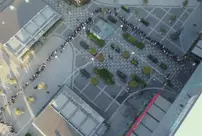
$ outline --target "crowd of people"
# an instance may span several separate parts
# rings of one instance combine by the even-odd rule
[[[6,110],[7,106],[12,105],[10,104],[15,103],[15,100],[19,94],[26,90],[27,87],[38,78],[41,73],[42,72],[44,71],[47,65],[52,59],[57,58],[58,58],[59,53],[63,53],[64,50],[65,52],[65,47],[68,46],[69,42],[75,38],[78,32],[80,32],[84,27],[85,29],[86,24],[88,24],[92,22],[93,21],[92,17],[89,17],[89,18],[85,20],[85,22],[80,23],[69,37],[68,37],[63,45],[60,45],[60,47],[53,51],[43,63],[38,67],[36,71],[31,77],[28,82],[25,83],[15,95],[11,96],[10,100],[8,100],[7,104],[6,104],[2,107],[0,107],[0,114]],[[1,117],[0,119],[0,123],[8,125],[9,128],[11,133],[17,133],[15,129],[12,127],[10,123],[6,123]]]
[[[126,26],[131,28],[133,32],[133,34],[137,34],[141,36],[144,40],[145,39],[153,45],[160,49],[166,56],[170,57],[175,61],[181,63],[183,63],[183,59],[185,59],[178,56],[173,53],[161,43],[153,39],[149,36],[147,36],[147,34],[142,30],[138,27],[135,26],[131,23],[127,22],[127,21],[123,16],[119,15],[116,8],[115,8],[112,10],[107,8],[103,9],[101,8],[95,9],[93,13],[99,13],[105,11],[109,14],[114,16],[115,17],[121,22],[124,24],[121,26]]]

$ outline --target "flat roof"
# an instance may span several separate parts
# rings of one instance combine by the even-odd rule
[[[56,96],[56,97],[51,103],[51,104],[71,125],[75,127],[75,129],[83,135],[85,136],[89,136],[93,134],[97,133],[97,131],[102,125],[104,121],[104,118],[102,117],[84,101],[68,87],[66,86],[65,85],[62,89],[60,94]]]
[[[50,105],[46,107],[38,117],[34,120],[33,125],[43,134],[47,136],[80,136],[79,133],[78,133],[67,123],[63,117],[61,117]]]
[[[197,136],[202,135],[201,127],[202,117],[201,118],[202,112],[202,107],[201,109],[202,101],[202,93],[197,100],[188,114],[178,129],[175,134],[175,136]]]
[[[93,27],[92,27],[90,31],[94,33],[96,35],[101,39],[104,39],[110,35],[114,32],[114,28],[109,24],[102,19],[101,19],[97,21]]]
[[[29,20],[30,20],[42,9],[46,6],[46,4],[40,0],[15,0],[13,3],[2,11],[0,13],[0,43],[3,44],[4,44],[23,27],[27,24]],[[28,1],[30,2],[25,2]]]

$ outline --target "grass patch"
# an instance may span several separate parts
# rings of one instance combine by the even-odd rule
[[[100,68],[102,69],[96,68],[94,68],[93,71],[99,78],[100,76],[100,80],[101,78],[106,84],[111,85],[115,84],[115,80],[114,82],[113,77],[114,76],[108,69],[102,68],[104,69]]]
[[[101,47],[103,47],[105,45],[105,41],[97,38],[93,33],[89,32],[87,32],[88,38],[95,42],[95,44],[96,44]]]
[[[141,42],[138,41],[134,38],[128,33],[124,33],[123,35],[124,39],[131,43],[131,44],[135,46],[141,50],[145,48],[145,44]]]

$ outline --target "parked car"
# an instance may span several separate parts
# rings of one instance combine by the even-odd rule
[[[150,54],[146,57],[154,63],[157,64],[158,63],[158,59],[152,55]]]
[[[127,76],[122,72],[118,70],[116,72],[117,75],[121,80],[122,81],[125,83],[127,82]]]
[[[140,18],[142,19],[138,20],[146,26],[149,26],[150,23],[146,20],[144,18]]]
[[[84,41],[80,41],[80,45],[86,50],[90,49],[89,48],[89,45],[85,42]]]
[[[128,13],[130,13],[130,10],[128,6],[121,6],[121,9]]]
[[[80,72],[82,76],[88,78],[86,79],[90,78],[90,73],[85,70],[86,69],[81,69]]]
[[[115,24],[117,23],[116,17],[115,19],[112,15],[109,15],[108,18],[109,21]]]

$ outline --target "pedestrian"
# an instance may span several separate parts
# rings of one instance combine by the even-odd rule
[[[34,89],[36,90],[38,86],[35,86]]]
[[[45,93],[49,94],[51,92],[48,91]]]

